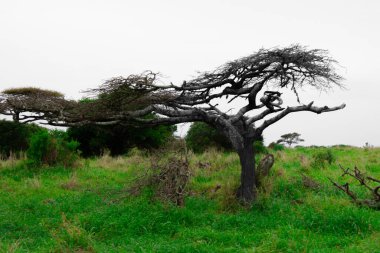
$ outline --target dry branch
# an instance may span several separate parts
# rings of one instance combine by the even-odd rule
[[[360,185],[366,188],[371,194],[373,198],[367,199],[359,199],[355,193],[349,189],[349,183],[344,183],[346,184],[341,185],[334,181],[330,178],[328,178],[332,183],[335,187],[344,192],[351,198],[353,202],[359,205],[364,205],[374,209],[380,209],[380,185],[374,186],[370,185],[370,181],[380,183],[380,180],[367,176],[356,167],[352,170],[349,168],[345,169],[340,165],[339,165],[343,173],[341,177],[349,176],[353,178],[358,181]]]

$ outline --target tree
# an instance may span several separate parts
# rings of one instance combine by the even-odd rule
[[[44,120],[47,124],[69,126],[88,123],[101,124],[133,124],[137,122],[151,125],[201,121],[207,123],[222,132],[229,140],[240,158],[241,168],[240,186],[237,191],[237,197],[244,202],[250,202],[256,199],[255,170],[255,151],[252,143],[261,136],[265,129],[291,113],[303,111],[307,111],[319,114],[343,109],[345,104],[333,107],[324,106],[320,107],[314,106],[314,102],[282,108],[281,92],[268,91],[268,89],[291,89],[299,101],[298,89],[309,86],[321,90],[326,90],[335,86],[341,86],[342,77],[336,73],[334,66],[337,62],[329,57],[327,51],[316,49],[310,50],[297,44],[284,48],[262,49],[253,54],[231,62],[226,63],[213,71],[201,73],[198,77],[188,81],[184,81],[182,85],[164,84],[156,73],[150,72],[145,72],[141,74],[112,78],[96,89],[89,91],[100,97],[96,101],[83,104],[77,103],[74,107],[68,106],[60,110],[58,115],[55,108],[51,114],[45,114]],[[231,101],[239,100],[242,105],[238,110],[233,110],[232,106],[224,112],[217,102],[227,102],[223,105],[232,105]],[[143,117],[150,113],[154,113],[160,117],[151,120]],[[265,93],[260,98],[260,92]],[[35,109],[30,107],[30,112]]]
[[[276,142],[279,143],[287,143],[290,148],[292,144],[297,144],[304,141],[304,139],[300,138],[300,134],[295,132],[294,133],[290,133],[282,135],[280,139]]]
[[[185,138],[187,146],[192,150],[197,153],[203,152],[208,148],[212,147],[216,148],[220,148],[226,150],[233,150],[232,146],[228,139],[221,133],[213,127],[205,123],[201,122],[194,122],[191,126]]]
[[[48,117],[57,117],[64,108],[68,108],[73,101],[68,101],[64,99],[64,95],[60,92],[31,87],[26,87],[22,88],[13,88],[4,90],[0,97],[0,114],[12,116],[14,122],[27,123],[39,120],[42,120]]]

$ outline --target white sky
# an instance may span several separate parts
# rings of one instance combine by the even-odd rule
[[[194,0],[190,1],[160,0],[119,1],[115,0],[28,0],[0,0],[0,90],[12,87],[34,86],[62,91],[69,98],[77,99],[84,95],[79,92],[95,87],[111,77],[141,72],[145,70],[160,71],[168,80],[178,83],[195,76],[197,72],[211,70],[227,61],[245,56],[263,47],[286,46],[296,43],[314,48],[328,49],[330,53],[343,67],[340,72],[346,79],[347,90],[336,90],[328,94],[305,91],[302,95],[304,104],[314,99],[316,105],[338,105],[344,102],[348,105],[344,110],[318,115],[311,113],[295,113],[268,128],[263,134],[267,143],[278,139],[282,134],[295,131],[301,133],[306,145],[322,145],[345,144],[362,146],[367,142],[380,147],[380,35],[380,0],[322,0],[316,1],[298,0],[247,1],[239,0]],[[182,135],[185,130],[180,128]]]

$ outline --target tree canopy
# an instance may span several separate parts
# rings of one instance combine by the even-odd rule
[[[281,135],[281,138],[276,142],[279,143],[284,143],[288,144],[289,147],[294,144],[296,144],[305,140],[301,138],[300,139],[300,134],[295,132],[291,133],[289,133],[287,134]]]
[[[64,95],[60,92],[31,87],[26,87],[24,88],[12,88],[4,90],[0,95],[0,114],[12,116],[14,121],[22,123],[26,123],[44,120],[48,118],[59,117],[63,111],[63,110],[71,108],[76,102],[65,100]]]

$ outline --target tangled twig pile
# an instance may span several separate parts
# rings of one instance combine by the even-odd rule
[[[344,192],[351,198],[353,202],[359,205],[364,205],[374,209],[380,210],[380,180],[366,175],[366,174],[361,172],[355,165],[353,171],[349,168],[345,169],[340,165],[339,165],[343,172],[342,177],[346,176],[346,175],[350,176],[355,179],[359,182],[361,186],[363,186],[371,192],[372,198],[370,199],[359,199],[355,193],[349,189],[349,183],[344,183],[346,184],[341,185],[335,182],[330,178],[329,179],[333,184],[336,187],[340,190]],[[374,183],[379,185],[372,186]]]
[[[136,195],[140,193],[143,188],[150,187],[154,189],[154,197],[158,199],[176,204],[178,206],[184,206],[187,193],[187,189],[186,187],[190,179],[190,169],[186,147],[183,143],[174,141],[168,147],[157,150],[151,158],[151,165],[143,175],[135,180],[135,184],[128,190],[131,194]]]
[[[172,202],[179,206],[184,206],[184,199],[186,195],[186,186],[189,181],[190,176],[189,163],[187,158],[170,157],[166,163],[160,164],[156,164],[152,166],[155,171],[157,171],[150,179],[151,185],[156,185],[155,194],[158,198]]]

